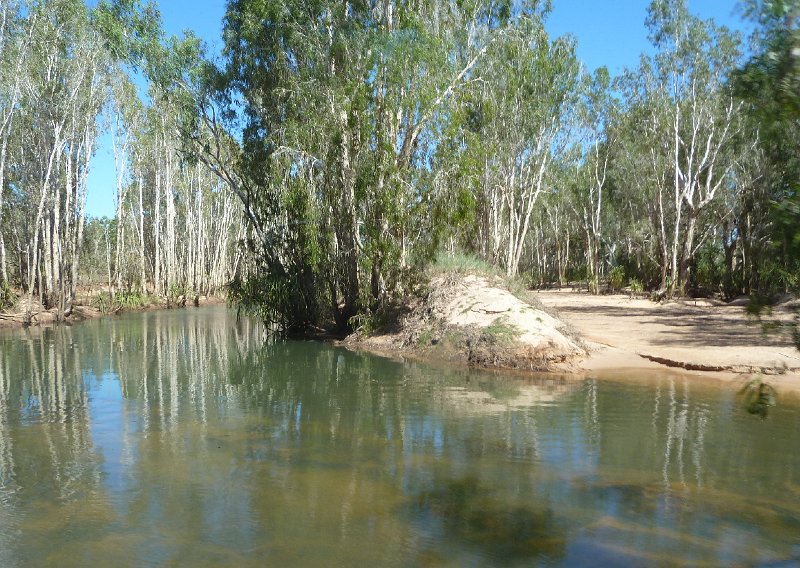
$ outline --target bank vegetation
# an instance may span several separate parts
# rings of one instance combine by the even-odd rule
[[[103,283],[109,291],[131,290],[166,295],[171,290],[213,291],[225,286],[231,298],[285,334],[300,334],[328,327],[344,332],[388,318],[399,302],[419,288],[424,268],[443,253],[471,255],[530,286],[579,282],[594,294],[623,287],[660,298],[681,295],[749,296],[770,299],[796,290],[800,281],[800,56],[800,4],[795,0],[747,0],[740,7],[755,29],[752,38],[693,15],[686,0],[653,0],[645,23],[654,49],[615,77],[604,68],[589,70],[578,60],[574,37],[550,37],[546,27],[550,2],[326,1],[228,0],[220,54],[209,54],[197,37],[169,38],[163,33],[156,5],[135,0],[107,0],[90,9],[78,0],[3,3],[0,74],[1,284],[69,313],[80,278]],[[89,161],[102,126],[112,135],[117,164],[117,214],[113,220],[86,220],[83,209]],[[147,79],[147,95],[136,88],[136,77]]]

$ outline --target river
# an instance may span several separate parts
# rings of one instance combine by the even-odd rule
[[[713,385],[673,374],[662,377],[580,381],[569,377],[523,377],[390,360],[314,342],[268,342],[259,325],[221,307],[126,314],[63,327],[0,330],[0,566],[705,566],[732,565],[797,566],[800,558],[800,401],[784,394],[765,421],[745,413],[731,385]]]

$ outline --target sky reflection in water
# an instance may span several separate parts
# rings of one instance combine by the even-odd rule
[[[195,310],[131,314],[68,327],[0,332],[0,566],[164,565],[411,566],[749,565],[800,562],[800,417],[796,400],[786,395],[765,422],[742,411],[733,389],[705,386],[674,378],[627,382],[513,377],[391,361],[310,342],[264,343],[260,326],[220,307]]]

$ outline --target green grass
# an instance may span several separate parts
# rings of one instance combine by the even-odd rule
[[[510,343],[517,339],[521,332],[517,327],[507,322],[505,318],[498,318],[481,331],[483,335],[487,335],[497,342],[500,343]]]
[[[101,292],[93,299],[93,306],[104,313],[113,313],[125,310],[138,309],[158,302],[157,298],[140,292],[128,291],[122,291],[113,294],[108,292]]]
[[[431,330],[426,330],[421,333],[417,339],[417,343],[418,347],[425,347],[431,344],[431,340],[433,339],[433,334]]]
[[[455,273],[464,275],[469,274],[473,274],[483,276],[494,276],[503,277],[502,271],[487,262],[480,259],[475,256],[459,253],[451,253],[441,252],[436,258],[430,269],[435,273]]]
[[[441,252],[431,266],[431,273],[436,274],[445,274],[474,275],[499,279],[505,288],[515,296],[526,301],[522,296],[528,291],[529,287],[524,277],[520,275],[509,278],[502,268],[494,266],[476,256],[460,253],[453,253]]]

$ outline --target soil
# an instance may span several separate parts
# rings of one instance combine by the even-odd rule
[[[374,334],[354,333],[342,343],[347,346],[363,348],[386,354],[395,354],[461,363],[490,368],[545,371],[570,369],[573,361],[587,354],[581,341],[576,338],[563,323],[542,309],[517,297],[507,289],[500,278],[471,275],[448,274],[432,278],[429,293],[423,298],[412,302],[393,328],[381,330]]]
[[[748,314],[743,298],[731,303],[705,299],[688,299],[660,302],[623,295],[594,295],[570,289],[512,294],[500,278],[450,274],[433,278],[426,296],[410,303],[405,314],[396,321],[394,327],[371,334],[356,333],[345,339],[344,345],[407,358],[437,360],[494,368],[577,373],[584,376],[630,377],[632,372],[639,376],[674,373],[727,381],[745,381],[762,376],[774,386],[800,392],[800,354],[787,332],[766,331],[763,323]],[[774,307],[771,321],[789,321],[793,316],[792,305],[797,306],[798,300]]]
[[[592,372],[627,369],[670,368],[716,374],[721,378],[756,374],[780,375],[770,379],[778,384],[800,386],[800,353],[795,347],[789,334],[776,331],[766,332],[762,323],[746,312],[746,302],[738,301],[727,304],[719,301],[700,299],[688,299],[659,303],[646,299],[620,295],[595,296],[567,289],[559,291],[544,291],[535,293],[541,302],[577,330],[586,341],[591,354],[579,364],[583,371]],[[774,307],[771,319],[775,321],[787,321],[792,317],[791,302]]]

